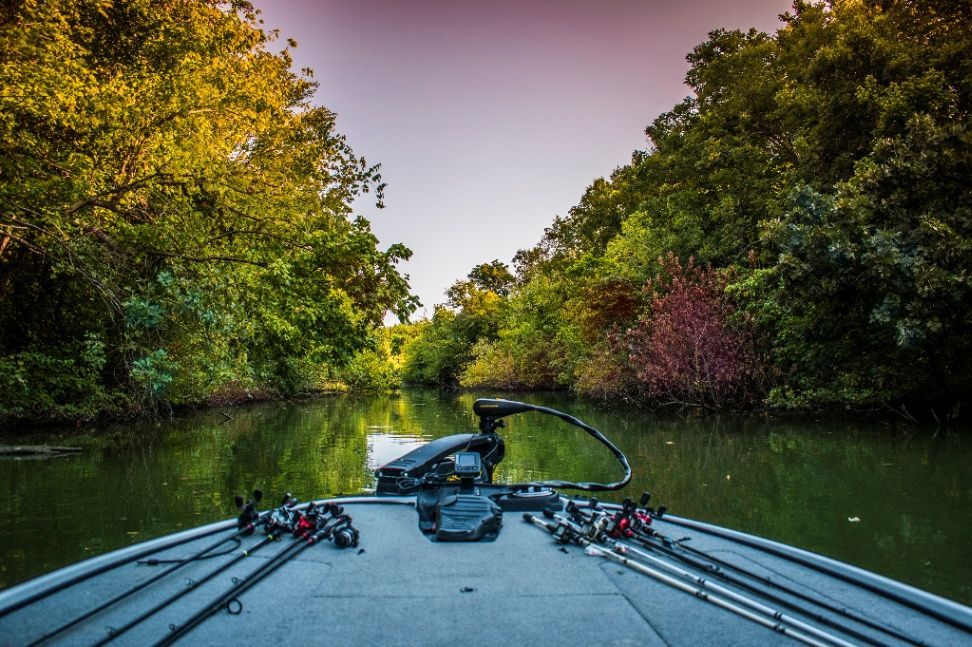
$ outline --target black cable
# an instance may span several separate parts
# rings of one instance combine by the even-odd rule
[[[590,491],[610,491],[622,489],[630,483],[632,476],[632,471],[629,463],[624,453],[600,432],[577,418],[556,410],[542,406],[503,400],[477,400],[473,407],[475,411],[479,405],[481,411],[488,405],[497,404],[501,407],[506,407],[509,413],[503,412],[494,419],[522,411],[535,411],[551,415],[582,429],[609,449],[624,469],[624,475],[622,480],[607,484],[588,482],[578,483],[558,480],[510,484],[512,488],[544,487]],[[490,419],[487,413],[479,413],[482,419]]]

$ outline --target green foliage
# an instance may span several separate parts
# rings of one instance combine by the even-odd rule
[[[406,348],[414,337],[417,324],[402,324],[393,327],[377,329],[370,346],[359,351],[344,365],[334,371],[334,378],[342,385],[352,392],[381,392],[397,390],[402,384],[402,370]]]
[[[463,367],[460,383],[463,387],[478,389],[486,389],[513,390],[527,388],[518,370],[518,363],[511,349],[505,344],[483,340],[479,340],[472,349],[472,360]]]
[[[364,347],[389,310],[406,317],[417,305],[396,265],[411,253],[398,243],[381,252],[367,220],[351,217],[351,201],[371,191],[381,203],[383,186],[377,167],[356,156],[334,126],[335,114],[309,102],[317,84],[292,72],[289,50],[273,52],[275,34],[264,32],[250,3],[207,0],[159,4],[148,0],[58,2],[21,2],[4,11],[0,26],[0,263],[0,347],[6,357],[33,352],[52,357],[93,333],[105,342],[106,368],[97,379],[105,392],[147,393],[172,403],[199,401],[229,382],[292,392],[313,384],[325,365],[343,365]]]
[[[142,385],[151,397],[160,398],[166,391],[173,380],[173,373],[177,372],[179,368],[177,363],[169,359],[167,352],[163,349],[158,349],[145,356],[132,361],[131,376],[136,383]]]
[[[457,307],[465,307],[466,302],[474,291],[488,292],[504,297],[509,296],[515,277],[510,272],[508,266],[498,260],[475,266],[468,275],[468,280],[455,283],[447,292],[450,305]]]
[[[439,305],[430,320],[421,323],[418,336],[410,342],[404,351],[403,378],[404,382],[410,384],[422,384],[443,387],[453,387],[458,379],[459,373],[469,357],[474,339],[469,339],[463,332],[464,327],[455,312]]]
[[[103,374],[106,364],[106,351],[104,342],[93,333],[80,342],[42,351],[30,350],[0,357],[0,421],[28,417],[51,420],[61,420],[92,417],[104,410],[123,411],[129,404],[125,399],[108,393],[103,386]]]
[[[459,384],[463,369],[473,357],[475,344],[495,340],[505,315],[506,297],[512,287],[514,278],[505,264],[494,261],[474,267],[466,280],[456,281],[447,292],[450,307],[436,306],[433,317],[414,329],[416,336],[403,348],[402,375],[405,383],[434,385],[440,387],[454,387]]]
[[[965,3],[901,1],[890,2],[840,0],[826,3],[796,2],[776,34],[717,30],[689,54],[686,81],[694,94],[654,120],[645,130],[652,145],[606,179],[595,180],[574,209],[554,221],[536,246],[514,257],[516,276],[498,329],[460,346],[475,349],[462,374],[465,385],[570,387],[597,398],[645,400],[631,374],[657,375],[659,353],[626,351],[617,344],[627,330],[640,329],[647,335],[664,323],[673,341],[689,335],[671,315],[659,322],[658,306],[638,286],[655,284],[666,273],[657,260],[672,254],[727,273],[719,320],[725,338],[746,340],[747,399],[760,396],[773,407],[920,405],[948,410],[972,393],[972,145],[972,28],[972,18]],[[428,328],[448,341],[445,327]],[[720,394],[719,406],[738,406]]]
[[[629,358],[626,351],[607,341],[595,347],[588,358],[578,367],[577,379],[573,387],[580,397],[607,402],[622,402],[637,401],[633,396],[638,390],[630,370],[628,370]]]
[[[355,354],[348,364],[339,371],[338,375],[341,381],[352,391],[387,391],[399,386],[400,380],[391,366],[387,358],[377,351],[372,349],[366,349]]]

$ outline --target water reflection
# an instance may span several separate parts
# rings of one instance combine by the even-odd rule
[[[230,419],[215,410],[172,421],[112,427],[57,441],[86,447],[83,454],[41,461],[0,460],[0,479],[8,496],[0,498],[0,586],[4,587],[74,561],[138,541],[233,514],[233,494],[262,487],[271,502],[289,491],[300,499],[359,492],[373,487],[372,470],[433,437],[476,430],[476,420],[470,408],[476,396],[416,391],[393,397],[331,398],[311,402],[258,405],[226,411]],[[969,604],[972,600],[972,561],[966,538],[972,526],[972,479],[968,470],[970,449],[957,438],[903,432],[886,426],[756,421],[720,418],[660,419],[637,411],[600,408],[548,394],[531,394],[520,399],[566,410],[607,433],[627,454],[634,470],[633,486],[612,498],[637,497],[646,488],[672,512],[779,539],[901,579]],[[549,417],[530,412],[510,419],[503,432],[508,450],[495,478],[508,482],[546,479],[613,481],[621,476],[614,458],[584,433]]]

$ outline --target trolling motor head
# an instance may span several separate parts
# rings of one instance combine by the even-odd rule
[[[495,433],[496,429],[503,426],[502,418],[511,415],[528,411],[537,410],[534,406],[524,403],[500,399],[477,399],[473,405],[473,411],[480,419],[479,428],[482,433],[487,434]]]

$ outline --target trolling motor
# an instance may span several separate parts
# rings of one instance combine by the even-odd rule
[[[630,465],[622,451],[597,430],[576,418],[562,412],[542,406],[500,399],[477,399],[473,405],[473,410],[479,417],[480,434],[459,434],[436,439],[379,468],[376,472],[377,479],[376,494],[398,495],[415,493],[424,485],[443,482],[455,474],[453,455],[457,452],[474,451],[480,455],[483,468],[479,483],[492,483],[493,470],[502,460],[505,454],[505,445],[497,430],[505,425],[503,418],[523,412],[533,411],[551,415],[582,429],[611,451],[625,471],[622,480],[607,484],[589,482],[549,481],[514,484],[506,487],[521,490],[531,487],[553,487],[591,491],[608,491],[621,489],[629,483],[632,475]]]
[[[434,440],[379,468],[376,472],[377,482],[376,493],[395,495],[413,494],[419,491],[423,483],[443,480],[454,473],[454,460],[452,456],[457,452],[474,452],[479,454],[483,469],[481,480],[486,483],[492,482],[493,471],[505,455],[505,446],[502,438],[497,433],[479,434],[471,434],[467,433],[448,436]]]
[[[479,434],[459,434],[437,439],[376,470],[378,494],[417,494],[416,504],[420,530],[430,538],[440,541],[474,541],[495,539],[501,527],[503,510],[541,510],[547,508],[562,509],[561,499],[554,488],[600,491],[621,489],[631,480],[631,468],[624,454],[600,432],[572,416],[546,407],[501,399],[477,399],[472,409],[479,418]],[[493,485],[493,471],[505,455],[505,444],[498,431],[505,426],[504,419],[509,416],[531,411],[548,414],[581,428],[609,449],[626,471],[621,481],[607,484],[585,482],[549,481]]]

